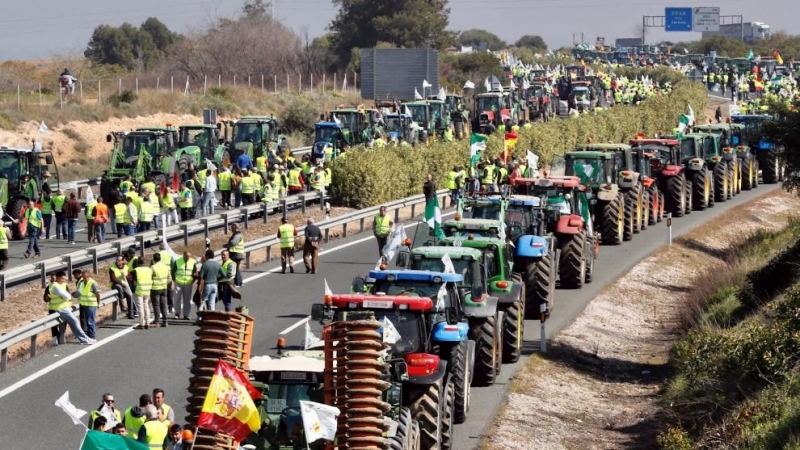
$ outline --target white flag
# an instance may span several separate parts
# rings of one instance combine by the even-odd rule
[[[342,122],[340,120],[336,115],[337,114],[333,114],[333,119],[335,123],[339,126],[341,126]]]
[[[404,108],[404,114],[408,116],[412,116],[411,112],[407,105]]]
[[[81,419],[81,418],[87,414],[87,412],[77,408],[70,402],[69,397],[69,393],[67,390],[57,401],[56,399],[55,405],[62,409],[72,420],[76,425],[82,425],[86,426]]]
[[[444,273],[456,273],[455,270],[454,266],[450,257],[449,258],[449,254],[445,253],[441,259],[443,263],[444,267]]]
[[[446,93],[444,88],[442,87],[441,86],[437,96],[437,99],[442,101],[446,100]]]
[[[473,89],[475,88],[475,84],[472,82],[468,80],[464,83],[463,89]]]
[[[489,81],[489,80],[488,76],[485,80],[484,86],[486,90],[486,92],[490,92],[491,90],[491,85]]]
[[[347,89],[347,74],[345,73],[342,87],[342,91],[346,91]]]
[[[436,309],[439,310],[444,310],[445,306],[446,287],[446,283],[442,283],[442,284],[437,294],[437,298]]]
[[[423,89],[430,88],[433,86],[431,84],[426,81],[428,80],[423,80],[422,85]]]
[[[501,222],[499,228],[498,236],[500,239],[505,240],[506,238],[506,227],[505,222]]]
[[[93,192],[91,188],[87,188],[85,198],[85,203],[88,204],[92,202],[94,200],[94,196]]]
[[[420,95],[418,91],[415,86],[415,90],[414,95],[415,100],[422,100],[423,98],[421,94]]]
[[[328,295],[332,296],[333,295],[332,291],[329,286],[327,282],[326,278],[324,278],[324,295]]]
[[[312,331],[310,327],[308,319],[305,323],[305,331],[304,346],[304,350],[308,350],[314,345],[321,341]]]
[[[397,251],[403,244],[406,238],[406,235],[404,227],[398,225],[392,233],[387,243],[384,247],[383,252],[386,257],[387,261],[393,260],[395,255]]]
[[[687,118],[688,116],[690,122],[689,123],[690,125],[694,125],[696,122],[696,121],[693,109],[692,109],[691,105],[688,105],[688,111]]]
[[[531,151],[527,149],[526,157],[529,170],[531,177],[538,177],[539,172],[538,171],[538,161],[539,157]]]
[[[210,171],[215,171],[218,169],[214,163],[210,160],[206,158],[205,161],[206,161],[207,169]]]
[[[337,428],[337,423],[336,418],[341,413],[339,409],[335,407],[314,402],[300,400],[300,404],[306,442],[310,444],[320,439],[325,439],[331,441],[335,439]]]
[[[46,125],[44,121],[42,121],[38,130],[38,133],[47,133],[49,132],[49,128]]]
[[[390,344],[394,344],[400,340],[400,335],[398,331],[391,321],[386,317],[384,315],[383,322],[382,331],[383,339],[382,337],[383,342]]]

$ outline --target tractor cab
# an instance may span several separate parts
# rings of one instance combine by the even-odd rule
[[[178,149],[174,155],[182,172],[186,170],[189,162],[193,162],[196,168],[206,167],[206,160],[210,161],[219,167],[224,166],[230,166],[231,162],[229,153],[225,148],[221,141],[218,126],[211,124],[192,124],[190,125],[183,125],[178,128]]]
[[[743,139],[744,143],[753,149],[764,150],[770,150],[773,146],[763,137],[762,128],[763,123],[774,120],[771,115],[757,115],[734,115],[730,117],[733,124],[739,124],[744,126]]]
[[[22,239],[26,236],[27,226],[24,216],[29,200],[35,200],[30,194],[42,196],[41,190],[43,183],[43,174],[48,171],[51,175],[47,182],[51,190],[55,191],[59,186],[58,170],[52,152],[48,151],[37,152],[31,149],[24,149],[0,146],[0,204],[5,214],[18,222],[12,226],[12,234],[11,239]],[[34,191],[21,180],[27,174],[31,179],[31,187],[35,184],[36,190]]]
[[[435,132],[435,123],[430,105],[425,101],[413,101],[415,102],[402,103],[401,106],[404,111],[408,111],[410,113],[412,121],[416,123],[419,127],[419,132],[418,141],[424,143]]]
[[[629,142],[634,152],[641,151],[652,154],[651,162],[652,172],[656,173],[661,171],[668,165],[681,165],[681,155],[680,142],[676,139],[633,139]]]
[[[245,116],[231,123],[232,127],[232,138],[229,144],[229,151],[232,158],[236,158],[242,154],[247,154],[253,160],[260,156],[269,156],[269,149],[282,156],[289,148],[288,140],[280,133],[280,127],[277,118],[273,116]]]
[[[510,117],[510,106],[505,95],[501,92],[489,92],[476,95],[475,102],[475,116],[478,122],[479,130],[491,125],[497,126],[503,123],[503,116]]]
[[[339,151],[344,143],[344,139],[341,127],[336,122],[319,122],[315,124],[315,132],[314,143],[312,148],[311,157],[312,161],[321,159],[330,160],[336,157]]]
[[[410,129],[413,120],[412,115],[400,113],[389,113],[383,115],[386,134],[389,139],[399,142],[401,138],[410,144],[415,142],[414,136],[411,136]]]
[[[575,214],[583,217],[587,224],[592,224],[589,215],[589,205],[591,194],[576,176],[547,176],[549,177],[532,179],[518,178],[513,181],[517,193],[539,199],[545,205],[541,209],[543,216],[540,222],[548,233],[555,232],[555,228],[561,217]]]

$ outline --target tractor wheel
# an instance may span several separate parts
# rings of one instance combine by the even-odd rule
[[[625,225],[625,202],[622,194],[618,193],[617,197],[613,200],[609,202],[603,202],[602,207],[601,221],[599,228],[601,232],[603,244],[610,245],[620,245],[623,241],[623,237]]]
[[[518,361],[521,356],[524,339],[524,316],[525,312],[524,307],[525,303],[524,290],[522,290],[519,298],[515,302],[508,306],[503,311],[503,321],[502,360],[503,363],[514,363]],[[521,283],[521,279],[513,281],[516,283]]]
[[[420,425],[417,420],[412,420],[410,443],[408,450],[421,450],[421,436]]]
[[[746,166],[742,170],[742,189],[747,191],[751,190],[756,186],[753,182],[754,175],[757,178],[757,173],[754,169],[755,164],[753,158],[749,158],[745,160],[742,160],[746,162]]]
[[[642,195],[641,208],[641,212],[639,224],[640,231],[645,230],[649,224],[650,220],[651,204],[649,191],[644,191]]]
[[[691,214],[694,209],[694,187],[693,180],[686,176],[685,177],[685,185],[686,205],[686,209],[685,214],[687,215]]]
[[[716,164],[713,170],[713,179],[714,191],[712,204],[719,202],[723,202],[727,200],[730,189],[727,164],[721,162]]]
[[[753,161],[753,188],[757,188],[759,184],[760,183],[758,174],[760,170],[760,165],[757,159],[752,157]]]
[[[494,384],[496,376],[496,367],[497,361],[500,357],[499,329],[496,315],[484,318],[474,318],[469,321],[470,328],[469,333],[469,338],[475,342],[475,358],[474,365],[473,386],[488,386]]]
[[[779,182],[779,163],[775,153],[770,151],[764,159],[764,165],[762,168],[762,176],[764,184],[773,184]]]
[[[25,199],[19,198],[10,201],[7,213],[10,217],[16,219],[17,223],[10,227],[12,231],[11,239],[16,240],[21,240],[27,238],[27,221],[25,217],[25,213],[27,209],[27,203]]]
[[[709,207],[709,202],[711,183],[709,179],[707,170],[703,170],[693,174],[692,191],[692,201],[694,209],[700,211],[705,210]]]
[[[397,418],[398,426],[395,435],[389,439],[389,450],[407,450],[412,448],[412,430],[413,418],[412,420],[410,409],[406,407],[401,407]]]
[[[442,418],[442,435],[441,450],[452,450],[453,446],[454,405],[455,391],[454,383],[449,379],[445,387],[444,401],[441,406],[442,410],[440,413]]]
[[[554,284],[551,282],[555,274],[550,257],[544,257],[527,264],[524,275],[526,292],[525,296],[526,304],[524,309],[527,314],[526,319],[539,319],[540,305],[546,303],[550,312],[554,306]]]
[[[740,183],[738,162],[738,158],[733,158],[735,159],[728,164],[728,184],[729,188],[728,193],[728,199],[731,199],[735,196],[740,192]]]
[[[419,422],[421,435],[421,450],[440,450],[440,442],[442,442],[443,426],[444,418],[442,414],[441,400],[446,394],[445,378],[443,378],[438,381],[428,386],[426,390],[419,395],[410,405],[412,413],[412,417]]]
[[[660,193],[658,189],[654,183],[648,191],[647,193],[649,202],[647,204],[648,216],[648,220],[647,222],[648,226],[653,226],[657,224],[660,220],[659,214],[661,206],[661,197]]]
[[[587,269],[586,264],[586,256],[584,252],[586,248],[586,231],[581,231],[580,233],[569,236],[565,236],[562,240],[560,261],[559,266],[560,286],[563,288],[581,288],[585,282]]]
[[[636,222],[637,208],[639,201],[639,186],[626,192],[624,199],[624,224],[625,222],[623,237],[624,241],[632,241],[634,233],[638,233],[637,220]]]
[[[457,344],[449,347],[447,358],[450,370],[451,378],[455,387],[454,414],[454,419],[455,423],[463,423],[466,419],[469,410],[470,392],[470,373],[468,349],[468,341],[462,341]]]
[[[668,178],[666,184],[666,191],[669,196],[668,209],[675,217],[681,217],[685,215],[687,201],[685,193],[685,174],[681,174],[677,176]]]
[[[593,276],[593,272],[595,259],[594,244],[592,240],[587,239],[585,251],[587,255],[587,259],[585,276],[585,283],[591,283]]]
[[[662,221],[665,216],[665,196],[663,192],[659,190],[658,192],[659,202],[658,215],[657,222],[662,222]]]

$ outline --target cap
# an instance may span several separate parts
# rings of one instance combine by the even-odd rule
[[[50,177],[51,175],[52,174],[48,171],[46,171],[43,173],[43,177]]]
[[[184,429],[181,434],[181,440],[184,442],[192,442],[194,439],[194,435],[191,429]]]

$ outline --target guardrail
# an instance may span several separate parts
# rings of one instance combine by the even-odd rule
[[[0,301],[4,301],[7,287],[35,280],[40,277],[43,288],[46,284],[47,273],[58,270],[66,270],[71,280],[72,269],[83,266],[92,265],[94,273],[98,273],[98,261],[118,256],[125,249],[133,245],[137,247],[142,256],[147,245],[160,242],[162,230],[158,229],[137,234],[40,261],[12,268],[0,273]],[[255,204],[201,218],[179,223],[165,228],[167,242],[183,238],[184,245],[188,245],[189,236],[204,233],[205,238],[209,236],[210,231],[222,228],[226,234],[229,224],[236,222],[243,222],[246,229],[253,215],[262,213],[264,223],[268,221],[269,212],[278,210],[283,211],[300,208],[304,214],[308,204],[318,202],[324,207],[323,192],[308,192],[283,198],[268,204],[264,203]]]
[[[385,206],[388,213],[394,211],[394,223],[400,224],[400,211],[407,207],[411,207],[411,217],[416,217],[416,207],[421,204],[424,210],[425,200],[423,194],[398,200],[374,207],[360,210],[343,216],[319,222],[317,226],[325,233],[325,243],[330,241],[330,230],[341,227],[343,237],[347,237],[348,223],[359,221],[359,232],[364,232],[366,219],[373,217],[378,213],[381,206]],[[61,326],[60,343],[64,344],[66,324],[61,321],[58,313],[54,313],[0,336],[0,373],[7,369],[9,347],[30,339],[28,354],[31,358],[36,356],[38,351],[37,340],[40,333],[48,332],[53,326]],[[251,241],[245,245],[245,270],[250,268],[251,255],[254,251],[265,249],[267,262],[271,261],[271,251],[273,246],[279,245],[279,239],[273,236]],[[118,321],[118,299],[116,290],[110,290],[101,293],[100,306],[112,305],[111,321]],[[446,207],[450,198],[448,190],[439,190],[437,194],[442,208]],[[306,229],[298,226],[298,235]],[[263,206],[267,208],[274,208],[273,204]],[[77,311],[78,307],[73,305],[73,311]],[[96,260],[95,262],[95,273],[97,273]]]

